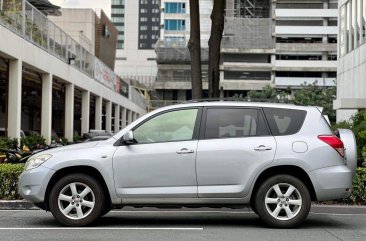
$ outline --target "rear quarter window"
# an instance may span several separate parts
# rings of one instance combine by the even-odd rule
[[[303,110],[298,110],[278,108],[263,108],[265,115],[272,133],[274,136],[278,136],[291,135],[296,134],[301,128],[304,122],[307,112]]]

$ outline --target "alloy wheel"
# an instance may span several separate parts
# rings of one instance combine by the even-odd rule
[[[91,188],[85,184],[77,182],[73,182],[65,186],[60,192],[58,196],[58,206],[60,210],[63,215],[70,219],[77,220],[83,219],[89,215],[93,211],[95,204],[95,196]]]
[[[268,212],[271,216],[278,220],[285,221],[292,219],[297,216],[301,209],[302,205],[302,198],[300,193],[297,188],[290,184],[286,183],[280,183],[272,186],[267,192],[265,196],[265,205]]]

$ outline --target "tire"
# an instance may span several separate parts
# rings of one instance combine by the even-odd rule
[[[311,198],[308,189],[301,180],[289,175],[276,175],[268,179],[261,184],[255,196],[255,207],[261,219],[269,226],[280,228],[293,228],[298,226],[305,220],[309,213],[311,205]],[[286,194],[290,193],[290,195]]]
[[[76,174],[71,174],[60,179],[51,189],[49,201],[50,210],[57,221],[65,226],[75,227],[86,226],[96,221],[100,217],[105,205],[105,201],[103,196],[104,192],[99,182],[92,177],[81,173],[74,173]]]

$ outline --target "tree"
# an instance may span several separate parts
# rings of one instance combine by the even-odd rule
[[[211,14],[211,33],[209,41],[209,63],[208,72],[209,98],[220,98],[220,74],[219,70],[220,60],[220,52],[222,36],[224,28],[224,11],[226,4],[226,0],[214,0],[212,13]]]
[[[201,58],[200,25],[199,0],[190,0],[190,39],[188,43],[188,48],[190,52],[191,62],[191,70],[192,92],[192,99],[202,99],[202,81]]]
[[[315,83],[312,84],[306,84],[302,85],[301,89],[292,90],[292,95],[290,95],[291,90],[276,90],[272,87],[268,85],[264,87],[261,91],[249,91],[248,94],[247,99],[256,100],[263,100],[274,101],[284,103],[292,103],[297,105],[312,106],[318,106],[324,108],[323,113],[328,116],[331,122],[336,122],[336,113],[333,109],[333,101],[336,97],[336,86],[326,88],[320,87]]]

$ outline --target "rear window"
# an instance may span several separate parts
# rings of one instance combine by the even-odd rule
[[[306,111],[302,110],[285,109],[277,108],[263,108],[266,117],[268,121],[269,126],[273,135],[277,136],[290,135],[297,133],[301,128],[305,119],[306,115]]]
[[[205,139],[230,138],[246,137],[257,136],[262,136],[269,135],[268,130],[261,112],[257,109],[223,108],[207,108],[207,114],[205,132]]]

